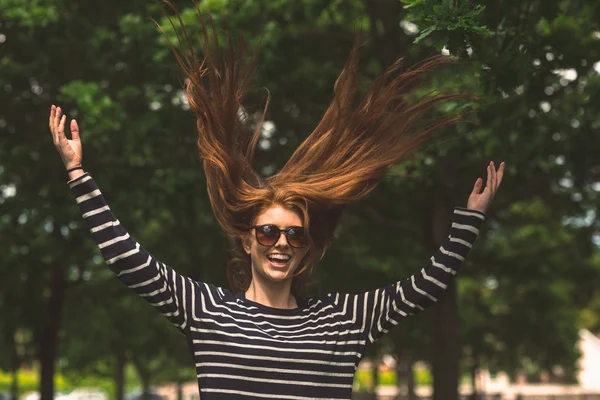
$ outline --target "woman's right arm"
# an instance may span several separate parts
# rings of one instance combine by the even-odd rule
[[[112,212],[92,177],[81,169],[70,172],[68,184],[75,197],[80,210],[106,262],[110,268],[124,284],[131,288],[152,305],[184,333],[188,330],[192,307],[196,295],[199,290],[198,285],[193,281],[176,273],[173,269],[156,259],[136,242],[127,232]],[[67,169],[81,166],[82,150],[78,127],[75,120],[70,121],[72,139],[67,139],[64,133],[65,116],[61,116],[61,109],[52,105],[50,116],[50,128],[53,135],[54,143]]]

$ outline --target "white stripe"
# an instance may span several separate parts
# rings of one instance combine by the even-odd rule
[[[194,356],[213,356],[237,358],[245,359],[258,360],[273,361],[287,363],[312,364],[321,365],[348,367],[353,367],[357,364],[354,362],[335,362],[310,359],[296,359],[288,357],[273,357],[253,355],[247,355],[235,353],[229,353],[206,351],[195,351]]]
[[[258,349],[262,349],[272,351],[286,352],[299,353],[310,353],[325,354],[339,356],[353,356],[357,355],[357,352],[353,351],[352,352],[336,351],[316,349],[296,348],[288,348],[269,346],[263,346],[252,344],[248,344],[210,340],[194,340],[193,343],[205,344],[209,344],[227,346],[236,347]],[[333,343],[339,344],[336,340]]]
[[[239,303],[226,302],[223,304],[215,301],[211,291],[207,288],[208,297],[210,301],[210,305],[216,309],[225,309],[225,315],[239,314],[248,317],[257,317],[257,321],[252,321],[253,324],[269,324],[278,328],[279,326],[270,322],[261,317],[271,318],[275,318],[283,320],[291,320],[311,318],[312,321],[317,321],[313,317],[314,317],[321,313],[325,313],[329,309],[334,307],[332,305],[328,305],[313,313],[303,313],[300,315],[287,316],[281,315],[277,315],[254,312],[250,314],[230,308],[226,305],[235,305],[236,308],[241,308],[249,310],[258,310],[260,309],[254,306],[249,306]],[[321,304],[320,300],[315,304],[310,306],[308,310],[316,307],[316,305]],[[208,309],[203,309],[202,313],[209,313]],[[323,318],[331,318],[330,313]],[[213,313],[216,315],[221,315],[221,313]]]
[[[150,302],[147,302],[153,306],[157,307],[173,303],[173,299],[171,298],[167,299],[169,300],[164,300],[160,302],[156,303],[148,301]]]
[[[482,220],[486,219],[485,218],[483,215],[477,212],[464,210],[455,209],[453,213],[457,214],[476,217]]]
[[[421,306],[417,304],[414,304],[406,299],[404,294],[403,289],[401,285],[399,285],[399,291],[401,295],[402,302],[403,302],[413,308],[417,308],[422,311],[425,309]]]
[[[459,238],[451,237],[449,238],[450,242],[454,242],[459,243],[469,248],[472,248],[472,244],[469,242]]]
[[[140,270],[148,266],[152,260],[151,256],[148,256],[148,258],[146,262],[145,263],[133,268],[123,270],[117,273],[117,275],[118,277],[124,274],[132,273]]]
[[[321,382],[301,381],[274,379],[261,378],[245,376],[231,375],[227,374],[209,373],[199,374],[196,376],[199,378],[220,378],[232,380],[238,380],[260,382],[272,384],[281,384],[303,386],[309,386],[313,387],[317,386],[321,387],[340,388],[346,388],[350,386],[349,384],[345,384],[325,383]]]
[[[450,268],[449,268],[442,264],[435,261],[434,257],[432,256],[430,259],[433,266],[434,266],[443,270],[448,273],[453,274],[451,275],[456,275],[456,271]]]
[[[479,229],[478,229],[473,226],[464,224],[452,223],[452,228],[457,229],[467,230],[474,233],[478,235],[479,233]]]
[[[211,291],[207,289],[208,297],[207,302],[204,301],[206,296],[201,297],[201,315],[205,316],[208,315],[227,317],[236,321],[249,323],[255,325],[264,325],[273,327],[275,331],[288,328],[296,328],[304,326],[308,324],[313,324],[322,320],[333,319],[342,313],[339,312],[331,313],[315,318],[319,314],[325,313],[328,309],[333,309],[333,305],[328,305],[320,309],[316,312],[294,316],[282,316],[257,312],[250,314],[242,311],[238,311],[216,301],[212,295]],[[280,325],[269,320],[264,320],[262,317],[273,319],[288,320],[305,320],[297,325]],[[210,304],[215,310],[224,309],[224,312],[217,311],[213,312],[209,311],[207,304]],[[255,318],[258,320],[250,319],[240,319],[234,315]],[[197,317],[194,312],[194,321],[201,322],[205,320]],[[235,305],[241,307],[241,304],[235,303]]]
[[[223,303],[226,305],[232,305],[238,308],[254,312],[252,314],[242,313],[245,315],[255,316],[257,314],[255,312],[261,310],[258,307],[241,303],[239,302],[244,299],[237,298],[233,301],[227,301]],[[324,304],[320,299],[311,298],[307,300],[310,302],[316,301],[308,307],[303,309],[304,312],[316,309],[319,305]],[[304,318],[307,314],[296,316],[282,316],[270,314],[259,314],[262,316],[283,318],[284,319],[300,319]],[[217,303],[212,305],[216,306],[224,306]],[[237,312],[232,309],[228,309],[229,312]],[[331,297],[329,293],[324,297]],[[328,308],[332,307],[331,305],[327,305]],[[323,311],[324,310],[319,310],[318,313]],[[310,315],[316,315],[315,313]]]
[[[317,340],[309,340],[307,341],[289,341],[286,343],[303,344],[307,344],[330,345],[344,346],[349,345],[357,345],[362,346],[367,342],[364,340],[350,340],[346,341],[332,340],[331,341],[323,340],[315,341]],[[201,344],[207,342],[203,339],[193,339],[193,343],[197,344]],[[229,334],[234,336],[240,337],[239,334]],[[281,340],[276,341],[281,343]],[[215,331],[210,331],[213,332]]]
[[[125,235],[114,237],[114,238],[102,243],[98,244],[98,246],[101,250],[102,249],[115,243],[129,239],[129,237],[130,237],[128,233],[125,233]]]
[[[109,210],[109,206],[107,205],[104,206],[83,214],[82,216],[83,218],[87,218],[90,216],[92,216],[100,213],[104,211]]]
[[[427,297],[432,300],[432,301],[437,302],[437,299],[425,291],[420,289],[416,286],[415,278],[414,275],[411,278],[412,286],[415,291]]]
[[[391,305],[392,301],[391,300],[391,296],[386,296],[386,306],[385,319],[387,323],[391,323],[394,325],[396,325],[393,320],[390,314],[391,314]],[[388,330],[384,328],[379,324],[380,332],[381,333],[385,334],[389,331]]]
[[[408,315],[408,314],[400,309],[398,308],[396,299],[395,298],[393,302],[392,300],[392,306],[395,312],[403,317],[409,316]],[[393,319],[391,320],[395,321],[397,320]]]
[[[71,189],[72,188],[90,180],[91,178],[91,176],[87,175],[82,178],[80,177],[75,178],[72,180],[68,182],[68,183]],[[80,179],[75,182],[72,182],[76,180],[76,179]]]
[[[451,256],[461,261],[464,261],[464,257],[456,253],[449,251],[446,250],[442,247],[440,247],[440,250],[443,254]]]
[[[237,317],[221,312],[216,313],[208,311],[204,303],[204,298],[201,298],[201,304],[203,309],[202,318],[195,317],[194,320],[200,323],[212,322],[217,323],[222,326],[235,326],[245,330],[246,328],[240,324],[247,324],[253,326],[258,326],[262,325],[273,326],[273,328],[260,328],[259,331],[267,333],[299,333],[308,332],[325,328],[339,328],[344,325],[351,324],[351,321],[347,320],[330,323],[315,324],[319,321],[325,319],[331,319],[340,313],[331,314],[314,320],[307,319],[306,321],[300,324],[290,325],[277,325],[267,321],[257,322],[250,320]],[[217,321],[214,317],[228,318],[232,324],[227,324],[222,321]],[[315,326],[304,326],[309,324],[313,325]],[[297,329],[302,326],[304,328]]]
[[[136,248],[129,251],[121,254],[110,259],[106,261],[109,265],[124,258],[126,258],[130,256],[139,252],[140,247],[139,243],[136,243]]]
[[[199,362],[201,363],[196,363],[196,367],[201,368],[215,367],[219,367],[235,369],[240,369],[254,371],[269,372],[273,372],[291,374],[312,375],[321,376],[336,377],[353,378],[355,373],[342,373],[326,372],[307,370],[301,370],[295,369],[291,370],[279,368],[260,367],[226,363]]]
[[[99,188],[88,193],[80,196],[76,198],[77,205],[85,201],[98,196],[101,195]]]
[[[301,338],[327,336],[336,336],[344,334],[356,334],[361,333],[357,330],[333,331],[318,332],[299,335],[273,335],[269,338],[258,336],[249,336],[240,334],[228,333],[220,330],[208,329],[192,328],[194,331],[204,333],[217,333],[221,335],[234,336],[238,336],[254,340],[260,340],[280,342],[281,339],[286,339],[291,342],[298,343],[301,341],[294,340]],[[228,327],[241,328],[233,323],[219,323],[219,327]],[[264,334],[264,331],[260,329],[246,328],[242,328],[246,332],[256,332]]]
[[[143,293],[139,294],[140,296],[145,298],[148,297],[150,298],[155,297],[160,294],[167,292],[167,286],[168,286],[166,281],[163,281],[163,284],[161,288],[148,293]],[[170,302],[172,302],[172,299],[170,299]]]
[[[110,221],[106,223],[100,225],[90,229],[91,232],[94,233],[102,230],[112,226],[116,226],[120,224],[119,220],[113,220],[115,221]]]
[[[137,283],[137,284],[130,285],[127,287],[134,289],[140,287],[146,286],[159,280],[160,280],[161,276],[157,274],[157,275],[152,278],[142,282]]]
[[[310,305],[308,309],[309,311],[318,307],[319,305],[324,304],[322,300],[320,299],[316,299],[312,298],[308,300],[309,304],[311,301],[315,301],[314,304]]]
[[[319,305],[324,304],[320,299],[318,301],[307,308],[302,309],[303,313],[299,315],[287,315],[265,314],[260,312],[260,308],[253,306],[248,306],[240,302],[224,302],[223,304],[216,302],[210,291],[208,291],[210,303],[215,309],[222,308],[226,309],[225,314],[239,314],[248,317],[259,317],[256,321],[252,321],[253,324],[268,324],[277,327],[284,328],[289,325],[277,325],[263,318],[274,318],[284,320],[306,319],[324,313],[329,309],[333,309],[333,305],[329,304],[312,313],[305,313],[315,308]],[[250,312],[238,311],[227,306],[234,306]],[[330,313],[318,319],[326,319],[331,318]],[[209,312],[206,308],[203,312]],[[313,317],[312,321],[316,321]],[[338,313],[334,315],[340,315]]]
[[[389,296],[386,296],[386,293],[384,289],[381,290],[380,308],[380,312],[379,317],[377,323],[377,328],[380,333],[384,331],[384,329],[382,325],[381,325],[384,318],[387,320],[389,319]],[[373,339],[374,339],[371,335],[369,336]]]
[[[202,388],[203,393],[204,392],[224,393],[240,395],[256,398],[260,398],[258,396],[262,398],[273,398],[285,400],[340,400],[333,398],[308,398],[305,396],[281,395],[279,394],[269,394],[253,392],[236,390],[222,389],[206,388]],[[351,388],[351,385],[347,385],[346,388]]]
[[[166,269],[166,265],[163,263],[161,263],[162,267],[161,268],[162,275],[165,276],[165,280],[171,283],[172,293],[172,297],[175,301],[175,306],[177,311],[181,310],[183,316],[183,320],[181,324],[175,326],[178,326],[182,329],[184,329],[187,323],[187,311],[185,307],[185,278],[183,276],[179,275],[171,268],[171,279],[166,279],[167,272]],[[177,294],[177,282],[178,276],[181,280],[182,294],[183,304],[180,304],[179,300],[179,296]]]
[[[428,275],[427,274],[425,270],[426,269],[422,269],[422,274],[425,279],[430,281],[437,285],[438,286],[443,289],[447,289],[447,285]]]
[[[368,337],[370,342],[372,343],[376,340],[372,337],[372,331],[375,326],[375,318],[376,310],[378,305],[379,297],[378,292],[379,294],[380,289],[377,289],[373,294],[373,302],[374,300],[373,308],[371,314],[371,321],[369,327],[369,333]]]
[[[358,296],[353,296],[354,300],[353,313],[351,322],[353,326],[356,322],[357,314],[358,300]],[[350,296],[346,295],[346,299],[347,298]],[[347,304],[347,301],[346,302]]]

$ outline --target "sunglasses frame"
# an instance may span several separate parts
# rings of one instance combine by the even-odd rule
[[[260,225],[256,225],[251,228],[255,230],[255,236],[257,241],[260,245],[268,247],[274,245],[278,242],[280,238],[282,233],[284,233],[286,237],[286,240],[289,245],[294,248],[304,248],[308,245],[305,240],[305,245],[300,247],[291,245],[290,239],[288,235],[290,230],[295,229],[302,229],[304,232],[304,228],[299,226],[290,226],[285,229],[279,229],[276,225],[272,224],[264,224]],[[261,228],[265,226],[270,226],[275,228],[278,232],[277,238],[273,244],[268,245],[261,243],[258,237],[258,228]]]

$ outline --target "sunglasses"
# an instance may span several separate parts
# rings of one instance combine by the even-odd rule
[[[307,246],[307,240],[305,236],[304,229],[301,227],[296,227],[292,226],[282,230],[272,224],[265,224],[251,227],[255,229],[256,237],[258,243],[264,246],[272,246],[278,242],[282,231],[285,235],[288,243],[291,247],[298,248],[303,248]]]

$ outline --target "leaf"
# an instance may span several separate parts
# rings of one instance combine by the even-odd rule
[[[433,25],[421,31],[420,35],[415,39],[413,43],[417,43],[421,41],[423,39],[428,36],[437,29],[437,25]]]
[[[402,0],[402,4],[403,2],[405,4],[403,8],[406,9],[408,9],[421,5],[421,4],[423,0]]]

